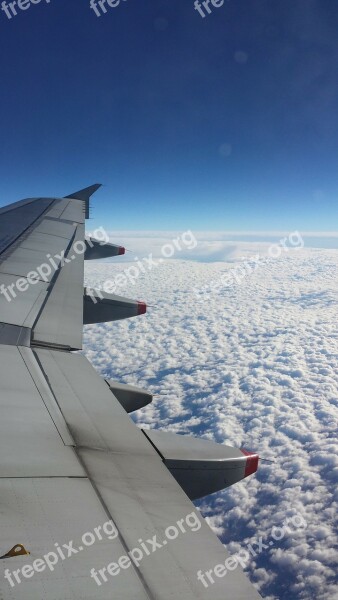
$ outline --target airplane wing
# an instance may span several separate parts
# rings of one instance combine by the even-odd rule
[[[144,303],[84,288],[84,260],[123,254],[124,248],[85,237],[85,220],[89,215],[89,198],[100,185],[95,185],[63,198],[31,198],[0,209],[0,558],[0,600],[195,600],[254,600],[260,597],[242,571],[243,558],[230,557],[192,503],[196,499],[235,483],[257,470],[258,455],[186,436],[138,429],[128,414],[153,400],[147,391],[102,379],[81,353],[83,324],[107,321],[137,316],[147,311]]]

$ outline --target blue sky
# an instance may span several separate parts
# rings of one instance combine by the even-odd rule
[[[337,109],[338,17],[335,0],[228,0],[203,19],[195,9],[192,0],[127,0],[98,18],[87,0],[43,0],[9,20],[2,10],[0,16],[0,55],[2,92],[0,98],[1,159],[0,164],[0,204],[5,204],[30,195],[63,195],[97,181],[106,185],[96,196],[93,226],[105,224],[115,229],[292,230],[337,230],[337,173],[338,113]]]

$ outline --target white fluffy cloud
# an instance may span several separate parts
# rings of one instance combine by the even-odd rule
[[[85,332],[85,352],[96,368],[104,375],[122,382],[138,384],[152,391],[155,396],[153,404],[136,414],[135,419],[139,425],[198,435],[217,441],[258,451],[262,457],[274,462],[261,462],[258,474],[224,491],[202,500],[200,506],[212,526],[230,551],[234,552],[260,538],[269,543],[273,526],[280,526],[285,518],[300,513],[308,525],[295,530],[252,559],[248,567],[249,575],[267,598],[283,600],[333,600],[338,598],[337,578],[338,546],[336,517],[337,513],[338,450],[337,431],[338,397],[338,280],[337,251],[306,249],[266,262],[236,285],[219,289],[200,302],[193,290],[220,278],[236,265],[236,255],[243,256],[243,248],[236,245],[230,262],[202,262],[188,260],[165,261],[156,268],[141,274],[133,286],[129,281],[118,293],[146,301],[152,305],[145,316],[116,323],[87,326]],[[89,263],[86,268],[88,285],[99,286],[122,271],[122,263]]]

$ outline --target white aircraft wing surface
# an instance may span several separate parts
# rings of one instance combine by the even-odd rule
[[[127,414],[151,402],[151,395],[144,390],[104,380],[81,353],[83,324],[121,319],[143,314],[146,308],[144,303],[84,289],[84,260],[123,254],[120,247],[85,238],[84,223],[89,214],[89,197],[99,186],[95,185],[63,198],[33,198],[0,209],[0,567],[0,600],[257,600],[260,596],[244,574],[237,557],[230,557],[193,504],[193,500],[232,484],[257,471],[258,455],[193,438],[157,431],[141,431]]]

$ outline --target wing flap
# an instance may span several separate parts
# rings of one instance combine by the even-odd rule
[[[35,352],[41,364],[46,376],[52,383],[55,396],[77,446],[86,446],[104,449],[114,452],[142,453],[147,456],[152,456],[154,452],[152,446],[145,442],[145,438],[141,431],[136,427],[112,393],[104,380],[100,377],[85,357],[79,354],[73,354],[52,350],[36,348]],[[93,425],[97,433],[95,446],[91,446],[90,441],[93,434]],[[63,392],[67,385],[72,395],[63,396]],[[101,445],[97,446],[101,438]],[[58,367],[55,371],[55,362]],[[86,420],[82,416],[86,414]],[[81,423],[81,428],[77,425]]]
[[[0,280],[1,284],[0,305],[1,322],[14,325],[25,326],[31,328],[47,295],[47,284],[42,282],[38,282],[33,285],[30,284],[27,278],[22,278],[22,292],[17,289],[18,276],[0,273]]]
[[[66,223],[62,221],[56,219],[56,220],[46,217],[39,224],[35,229],[35,232],[40,233],[47,235],[51,235],[63,238],[70,241],[74,234],[77,223]],[[80,223],[81,216],[78,210],[78,217]]]
[[[45,263],[47,257],[52,255],[54,257],[58,254],[62,253],[65,250],[66,246],[64,239],[60,237],[51,235],[46,235],[43,233],[38,233],[36,230],[23,240],[20,244],[20,248],[25,249],[34,250],[39,252],[43,255]]]
[[[24,277],[33,272],[37,273],[37,280],[46,282],[50,282],[54,274],[52,269],[49,271],[45,270],[44,280],[42,277],[42,273],[35,270],[41,265],[46,264],[47,256],[43,252],[27,248],[22,245],[17,249],[12,252],[8,259],[4,260],[0,268],[1,273],[15,275],[19,277]],[[58,267],[61,261],[61,257],[55,259],[55,263]]]
[[[76,231],[76,235],[73,241],[73,245],[66,254],[66,262],[49,290],[48,300],[44,306],[34,326],[33,339],[35,344],[46,344],[63,346],[74,349],[80,349],[82,345],[83,313],[83,293],[84,261],[83,254],[76,254],[73,250],[74,244],[84,240],[84,225],[78,225]]]
[[[83,201],[79,200],[72,200],[67,206],[61,214],[61,218],[67,220],[71,221],[75,221],[83,224],[85,221],[85,205]]]
[[[59,199],[58,203],[53,205],[51,209],[46,212],[46,216],[55,218],[59,218],[61,217],[63,212],[66,208],[70,202],[70,200],[66,199]]]
[[[1,413],[0,428],[0,454],[1,458],[0,477],[79,476],[85,476],[83,469],[77,460],[72,448],[66,447],[34,382],[19,349],[14,346],[0,346]],[[31,349],[24,349],[27,353],[31,353]]]

